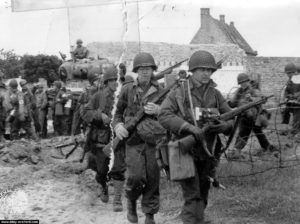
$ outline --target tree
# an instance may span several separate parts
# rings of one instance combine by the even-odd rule
[[[4,74],[5,76],[5,78],[15,78],[21,75],[22,73],[22,66],[21,57],[15,54],[13,50],[8,50],[0,49],[0,68]]]
[[[23,67],[24,71],[24,78],[29,82],[37,82],[39,78],[45,78],[47,81],[48,85],[59,79],[58,70],[59,66],[63,63],[62,62],[57,56],[52,56],[40,54],[36,56],[30,55],[24,55],[22,58]]]

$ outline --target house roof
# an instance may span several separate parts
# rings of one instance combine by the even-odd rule
[[[235,27],[233,22],[230,23],[230,25],[226,24],[225,21],[222,21],[215,19],[209,15],[207,15],[210,23],[214,23],[222,32],[227,38],[230,43],[236,44],[242,49],[247,53],[245,54],[256,56],[258,51],[254,51],[251,47],[239,32]],[[209,41],[205,43],[205,38],[202,37],[213,35],[211,34],[201,27],[200,28],[197,32],[193,38],[190,43],[192,44],[211,44],[211,43],[210,41],[209,43],[210,38],[206,39]]]

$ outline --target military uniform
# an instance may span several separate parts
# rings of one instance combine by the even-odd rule
[[[5,139],[3,139],[5,132],[5,124],[6,114],[4,102],[6,93],[7,91],[5,84],[1,81],[1,73],[0,76],[0,141]]]
[[[41,90],[43,89],[35,91],[36,105],[38,112],[38,118],[40,126],[41,137],[46,138],[47,136],[47,123],[48,105],[48,97],[46,91]]]
[[[254,132],[261,146],[264,151],[270,149],[271,144],[270,144],[262,130],[262,126],[257,124],[256,125],[256,120],[260,118],[258,112],[259,114],[259,112],[258,108],[251,108],[242,115],[239,122],[239,130],[238,137],[236,141],[235,148],[240,151],[244,148],[252,131]],[[233,100],[231,101],[230,106],[235,107],[251,102],[256,98],[261,96],[260,92],[256,89],[254,89],[250,86],[244,89],[240,88],[237,91]],[[251,99],[246,97],[246,95],[250,95]]]
[[[66,94],[66,92],[61,89],[60,89],[57,94],[54,101],[54,112],[53,125],[55,128],[55,135],[58,136],[64,135],[68,135],[67,117],[65,109],[65,105],[68,100]]]
[[[219,125],[210,125],[205,133],[202,129],[207,122],[205,119],[196,118],[194,114],[197,108],[222,114],[231,110],[221,93],[216,89],[216,85],[210,78],[211,74],[218,68],[213,57],[209,52],[203,51],[197,51],[191,57],[189,61],[189,70],[194,74],[185,83],[170,93],[161,105],[161,111],[158,117],[163,127],[172,132],[172,139],[176,140],[191,134],[193,135],[197,143],[192,148],[184,149],[186,153],[190,153],[194,157],[195,172],[195,176],[187,179],[179,180],[183,192],[184,202],[182,210],[181,217],[184,224],[195,224],[204,223],[204,210],[207,205],[210,186],[210,177],[215,179],[215,173],[222,145],[218,133],[229,133],[232,128],[232,121],[223,122]],[[203,147],[207,148],[214,156],[216,160],[210,159]],[[207,147],[203,143],[203,139],[206,139]],[[197,77],[204,76],[205,73],[205,78],[198,79]]]
[[[291,105],[288,103],[287,105],[289,113],[293,113],[292,134],[294,134],[294,135],[300,132],[300,106],[298,105]],[[286,87],[285,92],[285,97],[288,101],[289,100],[295,99],[299,101],[299,105],[300,103],[300,84],[296,84],[289,80]]]
[[[90,131],[88,139],[88,146],[91,150],[93,156],[89,158],[89,167],[97,172],[96,180],[102,187],[103,193],[107,195],[107,177],[109,169],[109,157],[106,156],[102,150],[105,145],[109,143],[111,135],[111,131],[109,125],[104,123],[102,118],[102,114],[104,114],[111,118],[111,111],[113,106],[114,98],[114,92],[109,89],[110,88],[106,88],[99,91],[95,94],[84,108],[82,119],[90,125]]]
[[[159,169],[155,157],[155,144],[146,142],[138,135],[135,131],[126,142],[126,151],[125,155],[127,168],[126,179],[126,195],[129,200],[136,201],[140,195],[143,195],[142,202],[142,210],[144,213],[157,214],[159,207]],[[150,102],[153,97],[157,96],[161,90],[157,82],[152,82],[147,92],[142,90],[137,83],[130,83],[124,86],[119,96],[115,117],[114,124],[123,123],[127,123],[130,119],[134,119],[137,112],[142,109],[147,102]]]
[[[19,138],[19,132],[22,127],[26,132],[28,136],[34,138],[32,139],[37,139],[37,137],[31,122],[32,122],[31,107],[31,103],[29,98],[25,96],[23,92],[18,91],[16,92],[8,91],[6,99],[6,106],[7,114],[8,114],[13,111],[11,110],[16,110],[15,116],[12,122],[11,123],[11,140]],[[13,95],[16,97],[17,102],[13,104],[10,100]]]

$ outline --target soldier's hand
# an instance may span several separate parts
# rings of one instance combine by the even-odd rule
[[[158,115],[160,111],[160,106],[156,104],[149,102],[148,102],[146,106],[144,106],[145,113],[151,115],[153,114]]]
[[[228,133],[232,130],[233,126],[231,122],[220,121],[220,123],[218,124],[213,125],[209,125],[207,128],[207,133],[216,134],[223,133],[227,134]]]
[[[105,113],[102,113],[101,117],[102,119],[103,124],[105,125],[109,125],[111,120]]]
[[[187,124],[187,122],[183,130],[181,131],[186,132],[187,132],[193,135],[195,138],[197,142],[201,142],[205,139],[204,132],[202,129],[190,124]]]
[[[121,141],[123,138],[127,138],[129,133],[128,132],[127,130],[122,123],[118,123],[120,124],[117,124],[115,128],[116,135]]]

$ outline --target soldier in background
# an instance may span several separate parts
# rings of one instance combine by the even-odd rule
[[[163,127],[171,131],[174,138],[179,139],[187,135],[193,135],[197,142],[196,146],[186,149],[184,153],[189,153],[194,157],[195,171],[195,176],[190,178],[184,179],[179,181],[183,192],[184,204],[182,210],[181,217],[184,224],[196,224],[208,223],[204,221],[204,211],[208,202],[208,195],[211,183],[209,179],[215,177],[217,161],[211,159],[205,151],[204,146],[205,148],[204,139],[207,143],[207,147],[210,152],[215,152],[214,156],[218,161],[221,155],[220,153],[222,146],[218,133],[224,133],[229,134],[233,126],[233,121],[222,122],[217,125],[210,125],[205,134],[202,129],[206,122],[204,119],[196,118],[194,112],[197,108],[208,109],[220,114],[228,112],[231,110],[221,93],[216,89],[216,85],[211,78],[212,75],[218,68],[214,58],[208,51],[196,51],[191,57],[189,61],[189,70],[193,75],[187,80],[185,84],[179,87],[174,91],[170,93],[161,105],[161,111],[159,115],[159,120]]]
[[[80,39],[79,38],[76,42],[77,46],[74,51],[71,52],[71,53],[74,57],[76,59],[82,59],[87,58],[88,54],[88,51],[86,47],[82,46],[83,41]]]
[[[287,82],[284,94],[285,99],[287,102],[285,111],[283,113],[283,122],[281,123],[288,124],[289,124],[290,118],[290,114],[294,115],[293,116],[292,130],[291,131],[292,136],[293,136],[300,132],[300,84],[297,84],[292,81],[292,77],[298,73],[295,64],[291,63],[290,63],[286,65],[284,70],[288,77],[288,82]]]
[[[35,133],[39,133],[40,131],[40,126],[38,118],[38,112],[36,106],[36,101],[34,95],[31,90],[28,86],[27,81],[23,79],[23,80],[20,81],[20,85],[22,89],[23,94],[24,92],[24,97],[27,98],[26,101],[31,103],[28,105],[30,109],[31,115],[33,121],[35,132]]]
[[[55,97],[54,103],[55,107],[54,114],[54,118],[53,122],[55,123],[55,136],[60,136],[64,135],[64,136],[68,135],[67,116],[65,112],[65,104],[67,103],[68,99],[66,91],[66,88],[62,86],[61,82],[57,83],[55,83],[55,88],[57,88],[57,93]]]
[[[94,74],[89,74],[88,77],[89,84],[80,95],[78,99],[76,104],[72,122],[72,126],[71,135],[75,135],[80,133],[80,126],[83,125],[83,129],[85,130],[86,129],[86,125],[83,120],[81,114],[83,113],[84,107],[89,101],[91,98],[97,91],[98,90],[97,81],[99,78],[97,74],[93,73]]]
[[[40,137],[42,138],[46,138],[47,136],[47,123],[48,105],[48,97],[46,91],[44,91],[43,86],[40,82],[36,86],[35,97],[37,110],[38,112],[38,118],[40,126]]]
[[[267,139],[266,135],[263,133],[262,129],[267,127],[268,112],[261,110],[261,105],[260,108],[252,108],[246,111],[241,117],[239,121],[239,131],[237,139],[235,145],[235,151],[229,157],[233,159],[245,158],[241,153],[242,150],[246,145],[252,130],[254,132],[263,150],[258,152],[259,155],[262,152],[272,151],[277,151],[276,147],[271,144]],[[238,107],[251,102],[261,99],[262,95],[259,89],[254,89],[250,83],[250,79],[248,75],[244,73],[240,73],[237,78],[237,81],[240,86],[235,93],[233,99],[228,103],[232,107]]]
[[[5,97],[7,90],[5,85],[2,80],[3,80],[4,76],[4,74],[1,70],[0,73],[0,142],[4,141],[5,128],[5,124],[6,114],[4,103]]]
[[[109,157],[104,154],[103,149],[104,146],[109,143],[111,137],[111,133],[110,124],[112,116],[111,112],[112,112],[114,101],[114,94],[117,88],[117,68],[112,65],[104,71],[103,82],[104,80],[104,88],[95,93],[84,108],[82,117],[84,121],[88,123],[90,129],[87,134],[87,144],[91,152],[88,157],[88,167],[96,171],[96,180],[100,185],[100,190],[99,194],[102,202],[107,203],[109,199],[107,180],[108,182],[109,161]],[[117,187],[118,185],[114,186]]]
[[[18,139],[19,137],[19,132],[22,127],[25,130],[27,135],[37,141],[37,137],[34,129],[32,125],[31,100],[30,102],[30,96],[18,90],[18,85],[17,81],[14,79],[10,81],[9,86],[9,90],[7,93],[5,100],[5,105],[8,116],[7,119],[9,123],[10,121],[11,127],[11,140]]]
[[[125,149],[126,161],[126,182],[125,191],[127,199],[127,219],[132,223],[137,223],[138,221],[136,202],[142,194],[142,210],[146,217],[145,224],[151,224],[155,223],[154,216],[159,210],[159,187],[160,173],[155,156],[155,150],[156,142],[155,135],[165,133],[165,130],[161,127],[157,121],[157,116],[160,110],[160,106],[151,102],[152,99],[159,94],[162,90],[157,81],[152,80],[154,76],[153,72],[157,69],[153,56],[148,53],[140,53],[135,56],[133,64],[133,72],[138,74],[137,82],[129,83],[122,88],[118,101],[113,126],[117,137],[121,140],[128,137],[129,134],[124,125],[132,119],[134,119],[138,111],[144,108],[147,117],[140,122],[137,128],[126,141]],[[147,126],[155,127],[155,133],[149,133]]]

